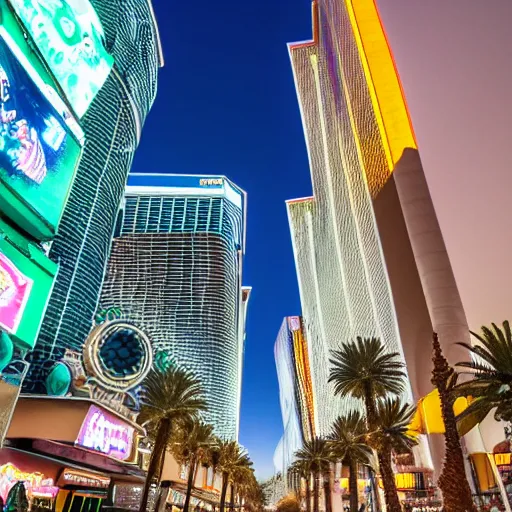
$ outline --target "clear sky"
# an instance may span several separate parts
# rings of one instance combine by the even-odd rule
[[[272,474],[272,455],[282,431],[273,353],[274,341],[283,317],[301,313],[284,200],[312,194],[305,146],[286,43],[311,38],[311,9],[309,0],[209,1],[153,0],[160,28],[166,64],[160,75],[158,98],[144,128],[141,145],[135,159],[134,171],[209,174],[225,174],[248,192],[248,232],[243,284],[254,286],[249,311],[243,382],[240,442],[249,449],[260,477]],[[469,319],[474,328],[482,322],[501,321],[512,311],[512,273],[510,269],[510,192],[512,184],[511,130],[512,106],[510,95],[512,48],[512,3],[508,0],[379,0],[379,4],[405,87],[428,179]]]

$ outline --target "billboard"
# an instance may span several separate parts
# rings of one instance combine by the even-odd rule
[[[8,333],[15,343],[26,349],[32,349],[35,343],[57,271],[57,265],[47,258],[40,249],[30,243],[12,228],[0,220],[0,330]]]
[[[76,114],[82,117],[107,78],[113,65],[113,60],[104,47],[104,33],[99,19],[89,0],[8,0],[26,28],[63,90]]]
[[[0,26],[0,211],[11,218],[28,233],[40,240],[47,240],[53,237],[61,217],[80,157],[83,133],[63,102],[49,83],[49,78],[42,69],[37,69],[38,62],[23,41],[19,44],[15,25]]]

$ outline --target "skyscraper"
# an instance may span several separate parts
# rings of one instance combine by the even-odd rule
[[[276,472],[285,475],[288,468],[293,461],[295,452],[302,447],[304,440],[310,440],[314,435],[314,409],[310,367],[309,365],[308,348],[303,329],[301,317],[286,317],[283,321],[276,340],[274,350],[280,393],[280,403],[283,421],[284,433],[276,449],[274,457],[274,465]]]
[[[158,69],[163,63],[157,26],[150,0],[96,0],[91,2],[98,17],[93,22],[108,54],[109,70],[102,82],[94,83],[94,70],[89,71],[86,77],[61,80],[63,89],[70,83],[82,84],[91,79],[91,90],[67,93],[74,110],[81,115],[80,123],[85,133],[84,151],[59,229],[50,249],[50,257],[61,265],[48,306],[34,354],[31,373],[26,381],[26,389],[30,391],[45,392],[45,380],[48,373],[62,357],[67,348],[81,352],[84,341],[91,329],[109,253],[114,228],[133,156],[139,142],[144,121],[155,98]],[[30,3],[16,0],[18,13],[31,20],[33,8]],[[38,33],[53,34],[53,20],[49,19],[45,32],[37,29]],[[65,4],[62,10],[72,11],[77,7]],[[85,2],[79,9],[84,9],[89,2]]]
[[[169,358],[195,372],[203,386],[208,407],[205,419],[214,426],[216,434],[226,439],[236,439],[238,435],[242,364],[246,309],[251,289],[242,287],[242,262],[245,246],[246,194],[225,177],[146,174],[132,174],[129,178],[125,199],[124,212],[118,235],[114,240],[100,302],[101,309],[120,308],[122,318],[140,328],[149,336],[157,362],[163,358]]]
[[[315,426],[320,435],[328,434],[335,416],[355,406],[355,402],[346,397],[335,397],[333,386],[328,384],[330,351],[358,336],[376,336],[382,339],[390,351],[398,352],[407,364],[410,388],[403,398],[412,402],[431,391],[430,374],[431,342],[432,330],[438,332],[446,354],[452,364],[468,357],[454,342],[469,340],[468,326],[421,164],[413,131],[399,79],[374,0],[320,0],[313,2],[314,40],[289,46],[310,161],[314,197],[287,202],[311,363],[315,405]],[[437,467],[442,459],[442,447],[432,446],[437,441],[430,439]],[[424,450],[422,463],[429,464],[428,450]]]

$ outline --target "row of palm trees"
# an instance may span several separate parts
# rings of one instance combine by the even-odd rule
[[[177,366],[172,366],[164,369],[154,368],[143,382],[142,405],[138,421],[146,430],[153,446],[150,458],[146,480],[140,506],[140,512],[146,512],[148,508],[149,495],[151,487],[160,483],[166,452],[172,453],[177,462],[187,468],[187,487],[183,511],[188,512],[195,480],[200,467],[212,467],[214,478],[217,473],[221,475],[222,481],[220,499],[220,512],[225,512],[228,487],[231,486],[231,509],[233,510],[236,501],[246,509],[257,510],[261,508],[263,502],[261,489],[255,477],[251,461],[247,453],[236,441],[219,439],[214,434],[212,426],[202,421],[201,414],[207,409],[201,384],[191,372]]]
[[[397,353],[387,353],[384,344],[377,338],[365,339],[358,337],[355,342],[346,344],[332,354],[330,380],[334,385],[335,393],[356,399],[363,407],[351,410],[337,418],[333,424],[331,433],[325,438],[316,437],[309,441],[296,453],[296,460],[290,468],[292,475],[296,475],[305,483],[307,512],[311,511],[311,496],[313,503],[313,512],[319,512],[320,481],[322,483],[326,512],[332,512],[330,478],[332,465],[338,462],[348,465],[350,469],[349,478],[350,506],[351,512],[358,512],[357,474],[359,465],[374,466],[373,453],[377,453],[378,465],[383,484],[387,511],[392,512],[401,512],[392,464],[392,454],[409,452],[418,439],[408,431],[415,412],[414,408],[401,402],[400,396],[405,392],[406,376]],[[310,485],[311,479],[313,484],[311,492]]]
[[[340,462],[350,467],[349,479],[350,512],[358,512],[357,468],[362,465],[379,470],[382,481],[387,512],[400,512],[401,508],[392,463],[392,455],[409,453],[418,441],[417,434],[408,430],[416,408],[401,402],[406,387],[406,374],[398,353],[388,353],[380,340],[357,337],[356,342],[347,343],[332,354],[329,381],[334,384],[335,393],[358,400],[360,407],[338,417],[333,424],[331,433],[325,438],[316,438],[304,443],[289,471],[305,484],[306,511],[310,512],[312,499],[314,512],[319,511],[320,479],[323,483],[326,512],[332,512],[330,474],[333,463]],[[493,411],[496,420],[507,422],[506,432],[512,433],[512,330],[506,320],[501,328],[492,323],[492,328],[482,327],[482,334],[471,333],[476,339],[476,345],[461,344],[476,357],[469,361],[459,363],[460,372],[471,377],[459,383],[457,373],[444,358],[437,335],[433,336],[433,361],[432,382],[440,394],[442,415],[445,427],[445,441],[446,455],[438,483],[443,497],[444,509],[448,512],[467,512],[476,510],[466,476],[458,426],[462,420],[469,420],[469,425],[475,425]],[[470,405],[461,417],[456,418],[452,407],[458,396],[471,397]],[[373,460],[376,454],[378,464]]]

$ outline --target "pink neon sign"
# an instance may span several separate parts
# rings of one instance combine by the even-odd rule
[[[41,496],[43,491],[45,496],[46,497],[54,497],[59,490],[56,486],[55,488],[53,479],[49,478],[45,478],[43,474],[39,473],[26,473],[21,471],[11,463],[0,466],[0,495],[4,501],[5,501],[11,488],[18,482],[23,482],[29,496]],[[46,496],[51,493],[53,494],[50,496]]]
[[[131,456],[133,444],[134,428],[98,407],[92,404],[82,425],[77,439],[75,444],[92,450],[100,452],[122,461],[126,460]]]
[[[0,253],[0,327],[11,334],[15,334],[19,325],[33,285],[33,281],[21,273],[9,259],[4,254]]]

